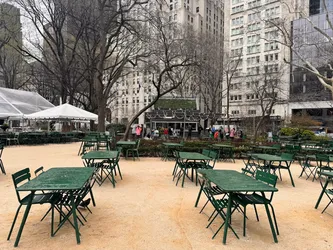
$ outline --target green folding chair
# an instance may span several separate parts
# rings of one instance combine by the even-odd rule
[[[126,157],[127,159],[130,153],[131,153],[134,161],[136,157],[139,161],[139,152],[138,152],[140,144],[140,139],[138,139],[137,141],[136,139],[136,144],[134,148],[128,148],[126,151]]]
[[[255,192],[251,194],[245,193],[239,193],[234,196],[234,202],[237,204],[235,208],[236,209],[240,206],[244,207],[243,214],[244,214],[243,221],[243,235],[246,236],[246,220],[247,218],[246,213],[246,209],[247,205],[253,205],[254,207],[255,212],[257,220],[259,222],[259,218],[257,210],[256,205],[262,205],[267,204],[271,207],[275,226],[277,234],[278,236],[279,234],[278,227],[275,214],[274,209],[271,203],[273,198],[274,192],[270,192],[269,197],[267,198]],[[275,188],[278,177],[275,175],[265,172],[258,170],[256,172],[255,179],[263,182]]]
[[[20,205],[19,206],[17,210],[11,227],[8,235],[7,240],[10,240],[11,235],[17,219],[18,214],[20,210],[23,205],[28,205],[30,199],[32,199],[32,205],[38,204],[42,205],[43,204],[51,204],[51,209],[53,210],[55,206],[56,203],[60,200],[61,196],[61,194],[57,193],[51,193],[53,192],[47,193],[33,194],[31,193],[22,198],[21,199],[20,193],[16,190],[17,199],[18,199]],[[31,176],[29,168],[26,168],[13,174],[12,177],[15,189],[16,189],[23,184],[29,181],[30,181]],[[25,222],[26,221],[21,222],[24,224]],[[53,221],[53,216],[52,218],[52,223]]]

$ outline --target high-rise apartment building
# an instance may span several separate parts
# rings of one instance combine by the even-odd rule
[[[304,60],[308,61],[313,66],[317,68],[320,73],[328,78],[332,78],[332,71],[329,65],[332,65],[332,43],[327,39],[326,35],[332,37],[333,33],[332,29],[326,20],[327,16],[331,21],[333,18],[333,11],[326,13],[322,13],[293,21],[293,33],[294,49],[302,57],[293,56],[292,61],[293,65],[290,83],[290,100],[289,107],[293,115],[308,115],[322,123],[323,127],[333,127],[333,105],[332,92],[326,88],[321,84],[316,76],[303,68]]]
[[[323,1],[323,0],[311,0],[309,2],[309,15],[315,15],[326,12],[325,11],[325,7]],[[326,3],[326,7],[328,11],[332,11],[333,9],[333,0],[324,0],[325,2]]]
[[[169,22],[175,22],[181,26],[186,32],[186,29],[193,29],[197,35],[212,36],[216,42],[221,44],[221,49],[223,48],[224,36],[224,21],[223,0],[176,0],[158,1],[154,0],[148,2],[149,8],[155,8],[159,9]],[[133,69],[131,73],[124,76],[118,81],[117,86],[118,96],[111,104],[112,122],[126,123],[131,117],[150,102],[155,94],[152,84],[152,77],[154,76],[139,70]],[[142,114],[136,123],[144,124],[144,114]],[[197,97],[189,90],[186,91],[186,97]],[[198,106],[202,107],[199,102],[199,98],[197,98]]]
[[[224,85],[224,89],[229,88],[229,116],[238,118],[261,116],[260,101],[266,98],[258,94],[258,87],[264,84],[267,79],[270,81],[276,81],[276,93],[278,101],[271,111],[271,116],[281,116],[283,120],[288,115],[287,101],[289,97],[289,76],[290,72],[289,65],[284,63],[284,59],[290,60],[290,52],[288,48],[281,45],[278,41],[283,38],[279,33],[276,24],[281,23],[287,30],[291,28],[290,22],[297,17],[295,13],[290,13],[288,8],[294,10],[304,5],[299,1],[259,0],[228,0],[225,6],[226,16],[231,18],[226,18],[225,33],[228,41],[225,48],[230,50],[230,57],[225,60],[239,60],[237,70],[236,70],[229,86]],[[223,106],[227,106],[227,99],[225,97]]]
[[[10,4],[5,3],[1,3],[0,6],[0,86],[3,87],[13,88],[17,88],[19,76],[23,73],[19,71],[20,67],[22,63],[22,57],[19,52],[14,49],[14,47],[22,45],[22,34],[20,18],[20,9]]]

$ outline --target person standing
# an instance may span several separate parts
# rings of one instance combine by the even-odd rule
[[[231,137],[229,138],[233,140],[236,132],[234,127],[230,132],[230,134],[229,136]]]
[[[191,139],[192,130],[192,126],[190,125],[188,125],[188,134],[187,138],[190,139]]]
[[[198,137],[201,138],[201,131],[203,130],[203,126],[202,128],[201,124],[199,124],[198,129]]]
[[[139,124],[138,127],[137,125],[135,132],[136,130],[136,138],[139,139],[140,138],[142,129],[141,128]]]

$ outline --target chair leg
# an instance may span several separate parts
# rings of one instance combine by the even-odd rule
[[[209,201],[208,199],[202,208],[199,213],[203,213],[202,212],[207,205]]]
[[[273,217],[275,225],[277,235],[279,235],[279,232],[277,223],[274,209],[272,205],[270,204],[269,204],[272,210]]]
[[[116,165],[117,165],[118,171],[121,179],[122,181],[122,176],[118,162]]]
[[[184,186],[184,182],[186,174],[185,170],[186,171],[185,169],[181,170],[185,173],[183,173],[182,184],[182,189]]]
[[[259,218],[256,206],[254,203],[254,208],[256,216],[257,221],[259,221]]]
[[[246,234],[246,205],[244,208],[243,224],[243,235],[245,238]]]
[[[329,203],[327,205],[321,213],[324,213],[331,203],[333,203],[333,199],[330,199]]]
[[[8,235],[7,240],[10,240],[11,235],[15,224],[17,219],[18,214],[22,205],[20,204],[16,212],[12,225],[10,229],[10,231]]]
[[[51,207],[50,207],[42,218],[41,221],[43,221],[48,214],[52,209],[52,204]]]

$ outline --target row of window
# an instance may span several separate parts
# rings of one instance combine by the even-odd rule
[[[265,52],[269,51],[278,50],[279,48],[279,43],[277,42],[268,42],[270,43],[265,43],[264,50]],[[260,47],[260,44],[254,44],[256,45],[251,45],[247,46],[247,54],[261,53]],[[231,55],[232,57],[242,55],[243,51],[243,48],[238,48],[236,49],[231,49]],[[232,45],[233,47],[242,44],[238,44],[243,41],[241,40],[235,40],[237,39],[233,40]],[[272,61],[273,59],[273,58],[271,59],[267,58],[268,59],[264,61]],[[274,60],[278,60],[278,55],[276,59],[275,57]]]
[[[248,115],[256,115],[257,114],[255,109],[251,110],[248,110]],[[234,115],[239,115],[240,113],[240,111],[238,110],[231,110],[231,114]],[[275,112],[275,111],[273,108],[271,114],[274,114]]]

